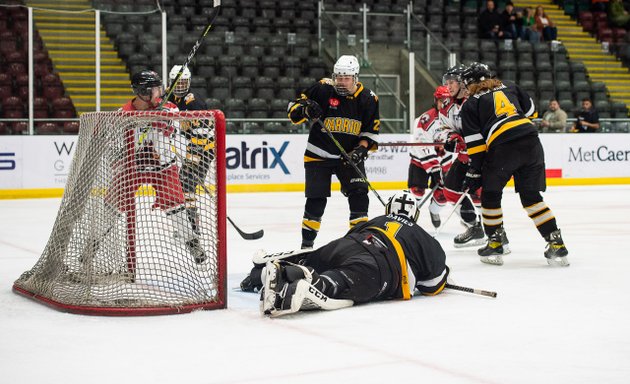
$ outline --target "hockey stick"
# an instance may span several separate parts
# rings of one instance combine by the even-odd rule
[[[497,293],[493,291],[488,291],[477,289],[455,285],[447,283],[446,282],[445,287],[445,288],[455,290],[471,293],[484,296],[495,298],[497,297]]]
[[[231,220],[229,216],[226,216],[228,221],[230,222],[230,223],[243,239],[248,240],[254,240],[262,238],[264,234],[264,230],[262,229],[259,230],[255,232],[249,233],[243,231]]]
[[[329,128],[325,126],[322,120],[318,118],[314,122],[321,125],[324,129],[333,142],[337,147],[344,158],[354,169],[365,183],[366,183],[368,187],[376,196],[383,206],[387,205],[378,193],[367,179],[367,178],[354,162],[351,159],[348,154],[341,145],[335,138]]]
[[[445,143],[435,142],[420,143],[414,142],[388,142],[386,143],[378,143],[378,147],[386,147],[407,146],[443,146],[444,144]]]
[[[432,197],[434,193],[437,189],[439,185],[440,184],[435,184],[431,189],[429,193],[424,197],[423,198],[419,204],[418,204],[417,208],[419,211],[421,207]]]
[[[262,229],[252,233],[248,233],[243,231],[233,222],[229,216],[225,216],[229,222],[244,240],[255,240],[263,237],[265,231]],[[211,191],[206,187],[204,181],[200,179],[198,175],[193,173],[198,185],[200,185],[208,195],[212,195]],[[173,147],[173,153],[180,161],[184,162],[186,161],[182,155]]]
[[[183,75],[184,71],[188,66],[196,54],[201,44],[210,30],[214,25],[214,21],[219,14],[221,2],[220,0],[214,0],[213,7],[213,13],[210,17],[210,21],[204,30],[200,38],[196,41],[183,64],[177,74],[171,85],[156,108],[156,110],[161,110],[170,97],[173,93],[176,85]],[[146,138],[148,131],[153,128],[149,124],[142,132],[139,138],[139,143],[142,143]]]
[[[458,200],[454,205],[453,208],[449,214],[446,218],[436,230],[434,236],[433,234],[434,237],[438,235],[444,227],[450,218],[455,212],[461,204],[466,196],[467,196],[467,193],[462,193],[461,197]]]
[[[210,21],[204,30],[201,36],[195,43],[193,47],[185,60],[168,90],[166,94],[165,94],[157,108],[158,109],[162,108],[172,94],[174,90],[176,85],[182,76],[185,70],[188,66],[196,54],[199,48],[206,36],[210,30],[214,25],[214,21],[218,15],[220,10],[221,0],[214,0],[213,5],[213,13],[210,17]]]

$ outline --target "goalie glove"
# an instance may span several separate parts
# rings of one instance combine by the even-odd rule
[[[469,168],[465,176],[462,186],[462,190],[471,194],[478,190],[482,185],[482,176],[480,171],[473,168]]]
[[[357,145],[348,155],[349,158],[353,163],[357,165],[364,161],[368,156],[368,148],[364,146],[360,145]]]

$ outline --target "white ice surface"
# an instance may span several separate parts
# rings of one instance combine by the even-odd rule
[[[454,215],[439,238],[446,250],[454,281],[461,285],[497,291],[499,297],[494,299],[448,290],[436,297],[417,297],[410,301],[380,302],[332,312],[303,313],[279,319],[264,318],[258,312],[258,296],[233,290],[249,270],[252,253],[259,248],[276,251],[298,248],[304,199],[301,193],[232,194],[228,196],[228,214],[244,231],[266,230],[262,240],[243,241],[233,229],[228,228],[228,309],[169,316],[122,318],[95,317],[61,313],[11,292],[13,281],[36,262],[49,237],[60,199],[0,200],[0,383],[170,383],[389,383],[401,380],[422,383],[630,383],[630,255],[627,249],[630,241],[630,186],[600,186],[592,187],[552,187],[543,195],[557,218],[570,253],[570,268],[549,268],[543,256],[545,244],[510,188],[504,195],[504,218],[512,251],[502,267],[480,264],[474,248],[454,250],[451,238],[462,229]],[[338,192],[329,200],[317,246],[346,232],[348,211],[346,201]],[[371,217],[382,212],[381,204],[371,195]],[[419,222],[430,229],[426,206]],[[393,191],[379,191],[385,199]]]

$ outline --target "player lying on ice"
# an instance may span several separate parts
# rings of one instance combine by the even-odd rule
[[[416,224],[419,211],[415,197],[408,191],[401,191],[391,197],[386,205],[385,214],[352,228],[345,236],[333,241],[314,251],[301,251],[272,254],[259,254],[254,256],[254,268],[241,284],[241,290],[254,292],[261,289],[261,310],[264,315],[275,317],[293,313],[302,310],[318,309],[331,310],[368,302],[391,299],[411,299],[414,289],[425,295],[436,295],[444,289],[449,272],[444,251],[438,241]]]

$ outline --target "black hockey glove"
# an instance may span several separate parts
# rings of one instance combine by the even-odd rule
[[[434,186],[443,184],[442,183],[442,175],[441,170],[440,168],[436,168],[436,170],[430,173],[429,174],[430,178],[429,189],[433,189]]]
[[[304,114],[307,119],[311,121],[321,118],[323,114],[323,111],[320,105],[315,101],[308,99],[303,100],[304,109]]]
[[[482,185],[482,177],[481,172],[473,168],[469,168],[465,176],[462,187],[462,190],[471,194],[478,190]]]
[[[357,165],[364,161],[368,156],[368,148],[364,146],[360,145],[358,145],[348,154],[350,159],[353,163]]]

